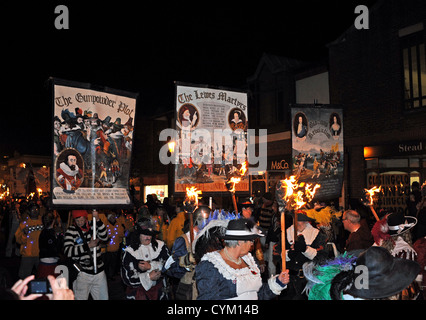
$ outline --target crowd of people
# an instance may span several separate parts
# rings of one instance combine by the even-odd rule
[[[1,209],[1,227],[5,258],[19,257],[18,280],[11,286],[1,279],[1,299],[45,299],[110,300],[108,282],[119,278],[127,299],[142,300],[205,300],[240,299],[315,300],[384,299],[422,300],[425,281],[426,234],[425,229],[426,197],[420,197],[414,214],[378,210],[378,220],[367,210],[340,210],[322,202],[297,210],[284,209],[273,192],[267,192],[261,196],[239,199],[237,212],[231,208],[217,208],[214,200],[205,197],[200,199],[197,206],[179,200],[171,204],[166,200],[162,203],[153,195],[148,195],[146,203],[135,205],[133,210],[52,210],[47,199],[3,199]],[[29,282],[35,278],[48,280],[53,292],[46,294],[27,294]],[[286,231],[281,231],[283,214]],[[368,272],[359,272],[359,267],[366,267]]]

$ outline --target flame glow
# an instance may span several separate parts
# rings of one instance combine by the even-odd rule
[[[284,200],[291,205],[294,209],[299,209],[305,205],[313,199],[317,190],[322,186],[318,184],[313,185],[311,184],[305,184],[304,182],[298,183],[295,176],[291,176],[287,179],[281,180],[282,184],[282,188],[285,188]]]
[[[381,186],[377,188],[375,185],[373,188],[369,189],[364,189],[366,193],[367,200],[369,201],[369,205],[372,206],[373,204],[374,198],[374,194],[380,192],[381,190]]]
[[[198,203],[199,195],[202,194],[202,190],[197,190],[197,188],[193,186],[189,188],[187,186],[186,189],[186,201],[193,202],[194,202],[197,207],[198,205]]]
[[[238,184],[241,180],[241,179],[246,173],[248,168],[247,167],[247,161],[246,161],[242,163],[241,167],[238,172],[238,176],[232,176],[226,183],[226,185],[230,185],[229,186],[228,190],[232,193],[234,193],[236,189],[236,184]]]

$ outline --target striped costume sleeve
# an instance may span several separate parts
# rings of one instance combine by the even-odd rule
[[[102,241],[107,241],[108,239],[108,231],[105,225],[102,221],[103,220],[99,219],[96,224],[96,237]],[[93,226],[93,221],[90,221],[89,224],[92,228]]]
[[[79,244],[76,244],[76,239],[80,238],[78,231],[74,228],[70,227],[66,232],[64,238],[64,253],[67,257],[72,258],[78,258],[85,254],[89,249],[89,247],[83,243]]]

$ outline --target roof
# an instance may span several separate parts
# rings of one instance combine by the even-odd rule
[[[252,81],[258,78],[264,66],[266,66],[272,74],[284,72],[295,73],[299,72],[309,67],[318,66],[318,63],[309,61],[304,61],[286,57],[274,55],[268,53],[264,53],[261,58],[254,74],[246,79],[249,81]]]

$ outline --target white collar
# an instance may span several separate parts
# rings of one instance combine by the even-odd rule
[[[66,163],[62,162],[61,164],[60,162],[60,169],[62,169],[64,173],[68,175],[69,176],[74,176],[78,174],[79,170],[79,169],[78,165],[76,165],[74,170],[71,169]]]

